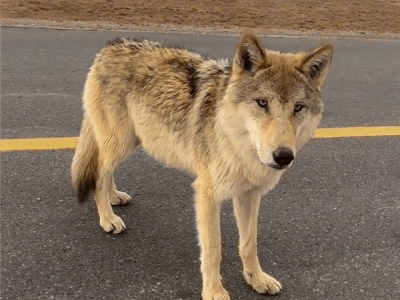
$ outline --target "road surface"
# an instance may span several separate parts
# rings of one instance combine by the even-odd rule
[[[134,197],[131,205],[114,209],[122,217],[129,229],[127,235],[110,235],[102,233],[93,201],[81,207],[70,189],[69,168],[73,154],[72,150],[5,152],[1,154],[1,299],[200,299],[201,281],[191,185],[193,178],[179,171],[162,166],[142,152],[135,153],[116,173],[117,186]],[[284,289],[277,299],[283,300],[400,299],[400,136],[387,137],[365,137],[312,140],[274,190],[262,202],[259,220],[259,258],[264,269],[283,284]],[[96,52],[108,41],[118,36],[147,38],[185,46],[212,57],[231,57],[239,37],[144,33],[2,28],[1,37],[1,139],[77,136],[82,116],[80,98],[85,76]],[[333,40],[335,56],[324,94],[326,111],[321,127],[336,127],[400,125],[400,41]],[[242,280],[240,262],[237,250],[238,236],[230,202],[225,202],[222,215],[223,260],[222,265],[223,283],[233,299],[267,299],[249,289]],[[262,41],[269,48],[286,51],[306,50],[325,41],[317,40],[281,38],[266,39]]]

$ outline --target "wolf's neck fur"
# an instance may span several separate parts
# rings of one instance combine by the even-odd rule
[[[229,98],[229,86],[232,82],[230,69],[226,68],[216,76],[217,70],[208,74],[201,81],[194,110],[193,127],[196,131],[192,137],[200,137],[192,139],[192,147],[199,164],[203,165],[205,169],[213,170],[213,174],[210,174],[216,193],[221,199],[230,198],[234,195],[242,194],[249,190],[258,189],[260,194],[264,194],[274,187],[283,172],[274,170],[262,165],[251,142],[249,134],[238,114],[237,107]]]

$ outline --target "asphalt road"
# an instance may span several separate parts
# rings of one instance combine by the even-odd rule
[[[181,172],[162,166],[141,152],[134,154],[118,171],[116,177],[118,187],[133,196],[132,205],[114,209],[124,220],[129,229],[128,233],[116,236],[103,233],[99,226],[94,203],[79,206],[70,188],[69,169],[73,151],[6,152],[1,154],[1,299],[200,299],[201,285],[191,186],[192,178]],[[400,137],[314,139],[274,190],[262,202],[259,223],[259,258],[264,269],[283,284],[283,292],[275,299],[306,300],[326,299],[373,300],[400,299]],[[1,136],[5,138],[77,136],[82,115],[80,97],[86,73],[95,53],[109,40],[117,36],[142,37],[183,45],[213,57],[232,56],[237,37],[223,37],[146,33],[101,32],[1,28]],[[400,125],[400,42],[333,40],[336,50],[332,69],[324,93],[326,110],[322,127]],[[238,236],[231,205],[228,201],[224,206],[222,219],[223,251],[222,273],[224,284],[233,299],[267,299],[246,287],[241,277],[241,266],[237,251]],[[269,48],[288,51],[305,50],[324,41],[319,40],[276,38],[262,40]]]

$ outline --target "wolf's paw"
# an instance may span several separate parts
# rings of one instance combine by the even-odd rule
[[[202,296],[202,300],[231,300],[231,299],[227,291],[223,288],[219,290],[209,291],[203,291]]]
[[[104,231],[108,232],[112,232],[115,234],[121,233],[122,232],[126,230],[126,226],[121,218],[114,214],[113,214],[107,218],[103,217],[100,217],[100,225],[103,229]]]
[[[256,273],[252,273],[248,271],[243,273],[246,281],[252,288],[258,292],[258,293],[263,294],[267,293],[273,295],[278,293],[281,291],[282,287],[280,283],[272,277],[265,273],[261,271]]]
[[[113,193],[111,197],[110,203],[113,205],[124,205],[128,204],[131,200],[131,197],[126,193],[118,191],[115,192],[117,193]]]

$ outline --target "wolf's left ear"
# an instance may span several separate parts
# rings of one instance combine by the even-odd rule
[[[299,71],[301,72],[311,81],[312,85],[320,91],[325,80],[330,64],[332,60],[334,50],[332,45],[328,44],[325,44],[321,46],[304,54],[304,56],[301,61],[298,67]]]
[[[253,73],[262,68],[266,68],[267,66],[266,52],[264,48],[261,43],[255,35],[251,34],[247,34],[243,36],[236,49],[233,65],[233,73],[239,75],[245,72]]]

